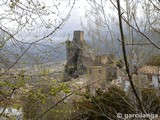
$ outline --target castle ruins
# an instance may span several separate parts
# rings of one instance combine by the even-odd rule
[[[76,78],[80,76],[80,75],[87,74],[92,77],[92,80],[102,80],[102,81],[113,78],[116,78],[117,67],[111,67],[111,63],[112,65],[115,58],[114,54],[107,54],[97,55],[93,55],[93,53],[89,52],[91,48],[89,44],[84,40],[84,32],[82,31],[74,31],[74,36],[72,41],[67,40],[66,43],[67,62],[65,67],[64,80],[65,81],[71,80],[71,78]]]

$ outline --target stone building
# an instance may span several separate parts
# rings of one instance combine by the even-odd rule
[[[92,65],[93,65],[93,61],[91,56],[89,52],[87,51],[90,47],[84,39],[84,32],[82,31],[74,31],[74,34],[73,41],[71,41],[67,40],[66,43],[67,58],[67,62],[65,68],[64,79],[67,79],[64,81],[66,81],[72,78],[76,78],[80,76],[79,75],[85,74],[87,72],[87,68]]]
[[[107,66],[110,64],[110,65],[113,64],[113,60],[115,60],[115,55],[113,54],[104,54],[100,55],[96,55],[94,62],[94,65]]]
[[[160,67],[158,66],[156,66],[146,65],[142,67],[139,71],[141,79],[141,85],[146,86],[153,86],[155,88],[159,88],[160,86]]]
[[[70,80],[71,78],[75,78],[79,77],[79,75],[87,74],[90,76],[87,76],[93,80],[91,81],[95,81],[98,83],[96,84],[102,85],[103,83],[104,82],[112,80],[117,78],[117,67],[113,66],[113,60],[115,59],[115,55],[113,54],[108,54],[96,55],[90,52],[91,50],[91,48],[84,39],[84,32],[82,31],[74,31],[74,34],[73,41],[66,40],[67,61],[66,66],[65,65],[64,81]]]
[[[117,79],[117,71],[118,73],[117,69],[118,71],[117,67],[107,66],[109,67],[105,66],[90,66],[88,70],[88,82],[89,84],[93,82],[95,82],[93,86],[92,84],[92,87],[99,87],[103,89],[105,89],[106,85],[106,83],[109,83],[113,80]]]

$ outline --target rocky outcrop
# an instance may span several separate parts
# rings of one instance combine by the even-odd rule
[[[74,36],[73,41],[71,41],[67,40],[66,43],[67,58],[67,62],[65,67],[64,80],[64,81],[68,81],[69,80],[72,78],[76,78],[85,73],[86,73],[87,69],[87,65],[91,65],[93,62],[91,58],[86,55],[87,51],[86,50],[86,46],[89,45],[85,42],[84,37],[84,32],[82,31],[74,31]]]

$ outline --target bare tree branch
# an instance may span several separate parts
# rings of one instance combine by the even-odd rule
[[[146,112],[142,103],[142,99],[141,101],[140,97],[137,92],[135,88],[135,86],[132,80],[132,74],[131,76],[129,66],[126,53],[125,43],[123,29],[122,20],[121,13],[120,2],[121,1],[117,0],[118,15],[119,21],[119,26],[121,37],[122,45],[123,55],[125,63],[126,70],[130,83],[134,94],[138,102],[138,104],[140,108],[140,109],[144,115],[145,113],[146,115]]]

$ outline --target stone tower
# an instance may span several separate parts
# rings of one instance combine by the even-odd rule
[[[86,69],[83,64],[83,50],[84,36],[84,32],[82,31],[74,31],[73,41],[71,41],[67,40],[66,43],[66,48],[67,58],[67,62],[65,67],[65,71],[64,78],[72,77],[75,78],[79,76],[81,73],[82,75],[84,71],[85,72]]]
[[[83,43],[84,41],[84,32],[82,31],[74,31],[74,36],[73,40],[78,41]]]

